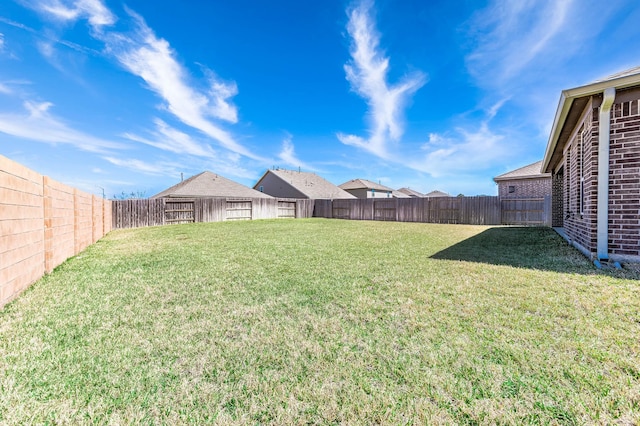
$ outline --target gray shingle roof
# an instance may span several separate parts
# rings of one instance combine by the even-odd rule
[[[618,78],[629,76],[637,74],[640,74],[640,66],[636,67],[634,67],[629,69],[618,72],[600,79],[595,80],[594,83],[608,81]]]
[[[338,186],[346,191],[351,190],[363,189],[381,191],[386,191],[390,192],[396,198],[409,198],[409,195],[403,193],[381,184],[365,179],[353,179]]]
[[[189,198],[194,197],[214,197],[237,198],[273,198],[270,196],[228,179],[209,171],[205,171],[181,182],[151,197],[152,198],[179,197]]]
[[[541,173],[542,161],[539,161],[528,165],[511,171],[498,176],[494,177],[494,181],[521,179],[527,179],[545,177],[550,176],[550,174]]]
[[[399,192],[403,193],[412,197],[424,197],[424,194],[421,193],[412,189],[406,187],[398,189],[398,193]]]
[[[438,190],[434,190],[424,195],[425,198],[440,197],[450,197],[451,195],[447,193]]]
[[[383,191],[393,191],[393,189],[384,185],[365,179],[353,179],[337,186],[345,190],[366,189],[373,189]]]
[[[347,198],[356,198],[356,197],[314,173],[297,171],[295,170],[278,169],[276,170],[268,170],[267,173],[271,173],[278,177],[302,193],[310,199],[324,199]]]

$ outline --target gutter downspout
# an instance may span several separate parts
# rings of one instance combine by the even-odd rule
[[[609,165],[610,143],[610,113],[616,93],[616,89],[613,86],[604,90],[603,95],[603,100],[600,108],[599,117],[598,183],[597,204],[597,260],[608,260],[608,219],[609,197]]]

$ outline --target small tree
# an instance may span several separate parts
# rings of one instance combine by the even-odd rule
[[[121,194],[117,195],[114,194],[113,198],[117,200],[138,199],[142,199],[146,198],[146,191],[132,191],[129,193],[124,192],[126,191],[122,191]]]

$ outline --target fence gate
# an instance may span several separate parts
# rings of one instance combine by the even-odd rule
[[[277,218],[296,218],[296,201],[278,201],[278,205]]]
[[[252,202],[249,200],[242,201],[236,200],[228,200],[226,204],[226,220],[252,220]]]
[[[164,222],[168,224],[176,224],[191,223],[195,222],[194,207],[194,200],[177,200],[167,199],[165,203],[164,218]]]

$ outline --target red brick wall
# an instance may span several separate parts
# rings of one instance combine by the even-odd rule
[[[609,242],[610,252],[625,256],[640,256],[640,106],[640,92],[636,99],[614,104],[612,109],[610,151],[609,230]]]
[[[52,180],[0,155],[0,308],[38,279],[46,272],[50,272],[68,258],[76,254],[111,230],[112,203]]]
[[[540,198],[551,195],[551,190],[552,186],[551,181],[551,177],[543,177],[545,178],[516,179],[498,182],[499,196],[502,199],[525,198]],[[508,187],[513,186],[514,191],[510,193]]]
[[[598,110],[589,102],[585,109],[583,119],[578,123],[571,138],[567,141],[564,168],[564,212],[563,225],[567,234],[574,240],[591,252],[595,252],[597,243],[597,170]],[[581,190],[581,174],[584,179],[583,185],[582,208],[580,206]]]
[[[636,91],[633,97],[633,92],[619,93],[612,108],[611,119],[609,177],[609,254],[640,259],[640,91]],[[584,119],[575,126],[579,130],[583,125],[585,130],[583,140],[581,131],[575,132],[565,147],[564,171],[564,215],[563,224],[567,235],[594,254],[597,249],[597,178],[598,150],[599,100],[593,100],[586,106]],[[582,215],[579,211],[580,156],[581,142],[583,146],[584,205]]]
[[[552,227],[563,227],[564,225],[563,197],[564,187],[564,168],[558,173],[553,175],[552,182]]]

